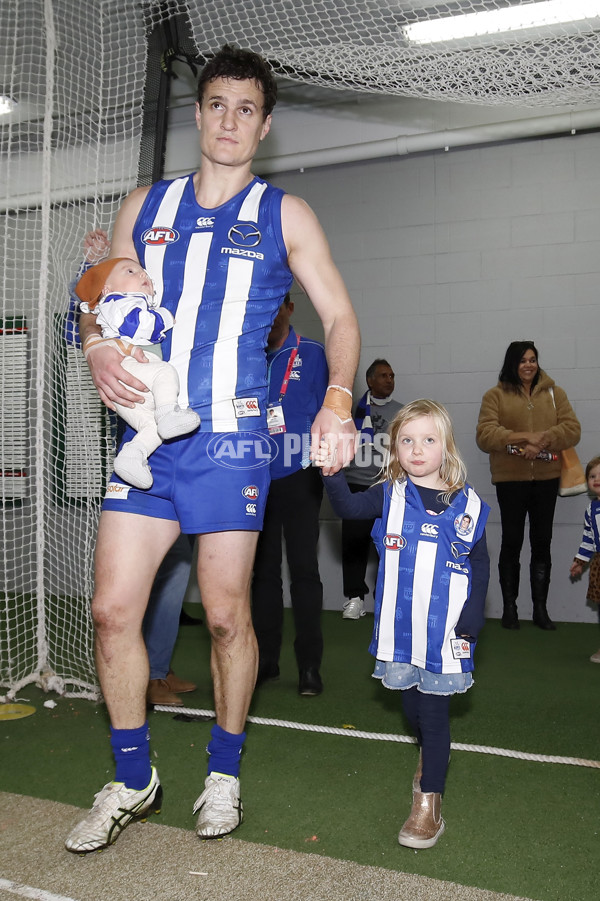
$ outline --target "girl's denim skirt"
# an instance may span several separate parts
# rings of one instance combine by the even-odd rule
[[[373,674],[373,677],[382,681],[383,686],[391,690],[405,690],[415,687],[420,691],[428,694],[451,695],[458,693],[464,693],[475,683],[471,672],[448,674],[433,673],[411,664],[399,662],[389,662],[377,660]]]

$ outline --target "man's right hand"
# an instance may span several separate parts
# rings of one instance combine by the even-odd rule
[[[100,342],[91,346],[87,351],[87,360],[93,380],[101,399],[109,409],[115,410],[115,403],[132,409],[136,403],[144,403],[144,397],[134,393],[134,391],[148,393],[148,387],[124,369],[121,364],[124,357],[114,346],[110,346],[107,342]],[[140,362],[147,362],[143,352],[138,346],[131,355]]]

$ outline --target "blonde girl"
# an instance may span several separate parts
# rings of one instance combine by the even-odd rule
[[[440,809],[450,751],[449,705],[451,695],[468,691],[473,683],[473,653],[482,622],[490,568],[484,529],[490,509],[466,481],[466,470],[455,443],[451,421],[445,408],[433,400],[421,399],[405,405],[391,422],[389,459],[383,469],[381,481],[364,492],[351,494],[342,472],[323,479],[334,510],[341,518],[375,518],[372,536],[379,555],[375,602],[373,635],[369,651],[377,660],[374,674],[386,688],[401,691],[404,712],[415,733],[421,751],[413,783],[413,802],[411,811],[398,836],[400,844],[417,849],[434,846],[445,828]],[[325,443],[316,464],[325,465],[327,450]]]

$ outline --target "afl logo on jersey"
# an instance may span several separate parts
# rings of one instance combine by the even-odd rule
[[[248,223],[238,223],[229,229],[228,235],[228,239],[235,245],[239,247],[250,248],[257,246],[261,242],[262,238],[261,232],[255,225]]]
[[[242,494],[245,498],[253,500],[257,499],[259,495],[259,490],[257,486],[253,485],[249,485],[243,488]]]
[[[154,246],[164,246],[178,241],[180,237],[179,233],[175,230],[169,227],[152,227],[145,232],[142,236],[142,242],[147,245]]]
[[[383,540],[384,547],[389,550],[399,550],[403,549],[406,545],[406,541],[400,534],[389,534],[384,535]]]

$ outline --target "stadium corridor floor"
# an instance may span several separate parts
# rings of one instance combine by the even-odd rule
[[[269,901],[528,901],[514,896],[314,855],[310,855],[228,838],[219,841],[199,842],[193,831],[164,826],[154,822],[132,824],[109,850],[87,855],[74,855],[63,849],[64,838],[80,812],[76,807],[14,794],[0,793],[0,901],[14,901],[17,897],[50,901],[129,901],[133,896],[140,901]]]

